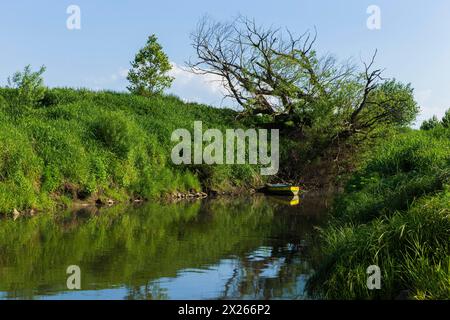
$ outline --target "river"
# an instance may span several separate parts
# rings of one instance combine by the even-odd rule
[[[255,299],[308,299],[304,285],[311,274],[320,251],[316,244],[317,232],[314,227],[320,225],[325,215],[327,203],[322,196],[306,195],[297,206],[288,205],[274,198],[256,195],[246,197],[188,201],[167,204],[150,202],[139,206],[116,206],[109,208],[86,208],[81,210],[39,215],[27,218],[0,220],[0,299]],[[81,286],[80,290],[69,290],[67,286],[67,267],[77,265],[80,271]]]

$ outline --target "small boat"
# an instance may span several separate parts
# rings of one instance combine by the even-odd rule
[[[300,191],[300,187],[286,184],[267,184],[263,190],[265,193],[272,194],[280,195],[293,196],[297,196]]]

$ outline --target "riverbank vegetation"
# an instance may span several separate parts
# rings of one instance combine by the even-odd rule
[[[359,169],[348,182],[344,191],[335,202],[332,222],[321,231],[324,242],[324,261],[309,284],[311,292],[320,296],[333,299],[362,299],[373,298],[394,299],[398,297],[420,299],[449,299],[450,293],[450,130],[439,126],[434,129],[426,131],[408,130],[396,134],[370,152]],[[368,290],[366,283],[367,276],[366,269],[371,265],[379,265],[382,275],[381,290]]]
[[[308,32],[299,38],[285,37],[276,29],[264,29],[244,18],[239,18],[232,24],[215,23],[202,20],[192,40],[198,61],[190,63],[192,71],[220,77],[225,88],[241,107],[241,112],[184,102],[173,96],[164,95],[162,91],[174,80],[168,74],[170,63],[154,35],[150,36],[146,44],[136,55],[128,75],[130,94],[66,89],[49,89],[44,86],[44,66],[34,73],[29,66],[8,79],[8,87],[0,90],[1,156],[4,160],[0,169],[0,212],[9,213],[15,210],[49,208],[56,203],[108,197],[118,200],[156,197],[168,193],[190,190],[227,190],[260,186],[263,182],[256,166],[246,165],[216,165],[174,166],[169,158],[172,145],[170,138],[173,131],[179,128],[192,129],[194,121],[202,121],[204,130],[211,128],[220,129],[244,127],[281,129],[281,170],[276,180],[299,182],[305,172],[313,172],[310,166],[324,158],[326,164],[333,164],[329,159],[339,157],[342,151],[359,145],[365,140],[410,123],[418,111],[411,86],[392,79],[382,79],[380,69],[374,68],[374,58],[361,69],[350,63],[341,63],[331,56],[320,57],[314,49],[315,36]]]
[[[252,21],[241,17],[230,24],[202,20],[192,38],[197,57],[189,65],[194,72],[221,78],[224,88],[241,108],[241,112],[184,102],[177,97],[163,94],[162,90],[170,85],[172,78],[168,76],[169,61],[154,37],[150,37],[145,47],[136,56],[129,77],[131,94],[44,87],[42,76],[45,68],[33,73],[29,67],[11,77],[8,88],[0,88],[0,213],[49,208],[78,199],[92,201],[110,198],[120,201],[158,197],[168,193],[189,191],[223,191],[261,186],[264,181],[255,165],[200,165],[176,166],[170,161],[172,132],[180,127],[192,131],[194,121],[203,121],[203,129],[214,128],[223,131],[228,128],[280,128],[280,171],[274,180],[298,183],[308,176],[332,178],[328,181],[346,181],[344,190],[335,201],[331,222],[321,230],[325,258],[308,284],[312,295],[328,298],[395,298],[401,296],[420,299],[446,298],[450,296],[450,259],[449,255],[450,221],[450,110],[440,122],[436,117],[423,123],[421,131],[409,128],[419,111],[411,85],[382,77],[382,69],[375,67],[375,55],[361,68],[348,61],[342,63],[332,56],[320,56],[314,49],[316,34],[306,33],[296,39],[290,32],[288,38],[278,29],[262,29]],[[369,291],[366,285],[366,268],[377,264],[382,270],[382,289]]]
[[[23,97],[24,93],[18,88],[2,88],[0,92],[0,187],[0,213],[10,213],[14,210],[52,208],[58,203],[68,203],[75,199],[91,200],[111,198],[117,201],[125,201],[129,199],[158,197],[175,191],[206,190],[226,191],[245,186],[251,187],[260,183],[259,169],[249,165],[234,166],[230,165],[213,166],[199,165],[184,167],[172,165],[170,153],[174,143],[170,141],[171,133],[178,128],[192,129],[194,121],[203,121],[204,128],[216,128],[223,130],[246,125],[244,121],[236,121],[236,112],[228,109],[219,109],[193,103],[186,103],[174,96],[157,95],[146,97],[124,93],[97,92],[59,88],[45,89],[37,99]]]
[[[285,136],[295,143],[288,151],[290,161],[281,164],[283,177],[305,176],[307,172],[320,177],[320,171],[331,173],[333,180],[347,181],[345,190],[334,203],[332,223],[322,231],[325,259],[308,286],[311,292],[325,298],[395,298],[400,295],[417,298],[448,298],[450,288],[449,265],[450,211],[449,194],[450,142],[448,128],[450,112],[440,121],[432,119],[424,123],[422,131],[408,129],[419,111],[411,85],[382,77],[382,69],[375,67],[376,52],[360,69],[350,61],[340,62],[331,55],[320,56],[315,49],[316,33],[307,32],[298,37],[287,31],[288,36],[278,29],[260,27],[253,20],[241,17],[230,23],[215,22],[207,18],[201,20],[192,38],[197,57],[190,65],[194,72],[205,73],[223,77],[228,94],[240,104],[248,117],[263,116],[273,126],[282,129]],[[368,291],[366,269],[372,265],[378,265],[382,271],[382,290]],[[340,171],[333,167],[344,167]]]
[[[317,33],[308,31],[300,35],[278,28],[259,25],[253,20],[242,16],[230,22],[215,21],[207,17],[201,19],[192,35],[192,42],[196,55],[189,63],[192,72],[222,79],[222,84],[227,96],[235,101],[242,109],[240,117],[250,119],[263,119],[266,127],[279,129],[285,143],[290,145],[282,150],[279,179],[295,182],[305,181],[323,186],[329,182],[334,182],[340,174],[352,169],[353,155],[358,155],[362,149],[374,144],[379,140],[388,137],[390,133],[411,124],[420,110],[414,98],[412,85],[383,77],[383,69],[376,66],[377,51],[365,62],[358,64],[351,59],[341,61],[332,54],[320,54],[316,49]]]

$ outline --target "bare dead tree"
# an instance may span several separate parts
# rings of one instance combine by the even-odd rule
[[[319,58],[314,48],[318,32],[306,32],[295,38],[289,30],[284,31],[280,29],[258,27],[255,22],[244,17],[239,17],[230,23],[222,23],[203,18],[192,35],[193,46],[197,56],[195,60],[187,63],[192,71],[199,74],[212,74],[219,77],[227,92],[227,96],[233,98],[243,109],[243,113],[247,115],[263,114],[270,116],[276,124],[291,120],[301,130],[320,120],[323,115],[336,117],[340,131],[333,133],[342,137],[369,130],[378,122],[391,118],[399,103],[396,97],[380,100],[372,99],[383,81],[382,70],[373,68],[376,52],[368,64],[364,63],[364,71],[360,72],[350,61],[339,63],[333,56],[329,55]],[[367,112],[374,109],[378,112]]]

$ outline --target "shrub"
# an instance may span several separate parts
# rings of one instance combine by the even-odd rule
[[[31,70],[31,66],[27,65],[22,72],[15,72],[12,76],[8,78],[8,87],[12,88],[17,89],[17,93],[15,103],[16,106],[27,107],[36,107],[41,101],[44,97],[46,90],[42,76],[45,71],[45,66],[41,66],[41,67],[38,71],[34,72]]]
[[[28,119],[23,120],[27,122],[28,134],[34,143],[34,147],[38,156],[43,160],[46,169],[42,178],[44,191],[54,191],[58,187],[62,187],[67,182],[81,188],[87,184],[89,180],[90,170],[90,164],[88,154],[79,136],[75,131],[76,125],[75,121],[70,122],[62,120],[50,122]]]
[[[94,121],[92,127],[94,137],[112,152],[122,158],[126,158],[136,140],[138,140],[141,133],[136,129],[134,124],[123,114],[119,112],[103,112]]]
[[[423,122],[420,128],[422,130],[430,130],[435,128],[440,125],[440,123],[437,117],[434,115],[433,117],[427,120],[423,121]]]
[[[441,122],[444,127],[446,128],[450,128],[450,109],[448,109],[445,113],[444,117],[443,117]]]

